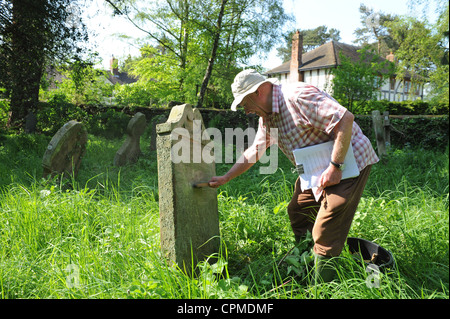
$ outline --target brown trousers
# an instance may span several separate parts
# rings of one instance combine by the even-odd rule
[[[312,234],[314,241],[314,253],[325,256],[338,256],[341,252],[344,246],[355,213],[370,173],[371,166],[370,165],[361,171],[359,177],[343,180],[338,184],[325,188],[322,197],[316,202],[311,190],[301,191],[299,178],[297,179],[294,192],[292,199],[287,208],[292,228],[295,235],[302,236],[309,230]]]

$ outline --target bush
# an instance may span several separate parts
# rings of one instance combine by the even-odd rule
[[[87,131],[91,134],[108,138],[122,138],[125,134],[128,123],[131,117],[124,113],[115,111],[114,109],[106,109],[106,111],[100,112],[92,116],[92,118],[88,121],[87,126]]]
[[[354,102],[353,109],[353,114],[370,115],[373,110],[378,110],[382,113],[387,110],[391,115],[444,115],[449,113],[449,103],[441,103],[429,102],[421,100],[409,101],[396,102],[385,100],[380,100],[378,101],[371,101],[362,103],[360,102]]]
[[[88,114],[84,109],[69,102],[69,98],[65,94],[59,93],[60,94],[55,94],[50,98],[48,102],[43,102],[39,103],[39,109],[37,113],[38,127],[42,132],[50,135],[54,134],[66,123],[72,120],[76,120],[80,122],[86,122],[88,119]]]
[[[201,114],[207,127],[212,127],[217,128],[223,132],[225,131],[225,128],[235,128],[239,127],[245,130],[248,126],[248,119],[246,115],[242,112],[224,111],[217,111],[217,113],[213,115],[213,113],[209,116],[205,114]]]
[[[95,108],[95,111],[88,112],[86,108],[71,103],[65,94],[56,94],[51,97],[49,101],[40,103],[37,115],[39,131],[47,135],[53,135],[66,123],[72,120],[76,120],[83,123],[90,134],[111,138],[121,138],[125,134],[126,128],[130,118],[127,114],[108,108]]]
[[[115,98],[115,102],[117,105],[134,106],[149,106],[158,103],[158,101],[154,96],[148,87],[144,84],[140,82],[137,82],[126,85],[116,85],[114,90]]]
[[[431,118],[415,118],[395,119],[391,119],[391,126],[397,130],[391,130],[391,143],[401,147],[406,145],[417,146],[424,149],[433,150],[444,150],[449,145],[449,119],[448,115],[443,117]]]
[[[421,117],[399,118],[390,118],[391,130],[391,145],[395,147],[402,148],[406,146],[411,146],[415,148],[421,148],[431,150],[445,150],[449,143],[449,116],[441,116],[439,117]],[[356,115],[355,121],[360,127],[364,134],[371,139],[373,145],[376,145],[376,141],[373,130],[372,117],[370,116],[360,116]]]

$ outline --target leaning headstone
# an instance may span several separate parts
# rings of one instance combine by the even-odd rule
[[[88,139],[86,130],[82,123],[72,120],[62,126],[53,137],[49,143],[42,160],[43,172],[44,179],[50,176],[61,175],[76,176],[80,166],[82,158],[86,150],[86,144]]]
[[[122,166],[128,163],[135,163],[141,154],[140,143],[140,136],[144,133],[146,126],[146,122],[145,115],[139,112],[137,112],[129,122],[127,128],[127,136],[125,141],[121,147],[117,152],[114,159],[114,166]]]
[[[215,165],[214,160],[205,162],[199,154],[214,153],[208,136],[202,136],[205,129],[201,115],[198,109],[194,109],[188,104],[173,106],[167,122],[157,125],[157,150],[161,247],[166,258],[188,272],[195,267],[196,263],[218,253],[220,240],[217,195],[217,190],[209,187],[204,183],[199,187],[193,187],[196,183],[208,181],[215,175]],[[179,154],[180,149],[188,154]]]

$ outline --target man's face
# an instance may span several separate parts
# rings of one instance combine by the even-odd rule
[[[261,112],[254,100],[252,96],[253,95],[255,95],[255,93],[251,93],[244,97],[244,98],[240,104],[244,109],[246,115],[252,114],[256,114],[262,117]]]
[[[244,109],[246,115],[251,114],[256,114],[261,117],[265,117],[269,115],[271,112],[271,103],[269,106],[265,100],[263,95],[260,91],[256,91],[256,92],[246,95],[240,104]]]

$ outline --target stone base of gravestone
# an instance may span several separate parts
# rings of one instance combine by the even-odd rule
[[[189,273],[199,260],[203,260],[218,253],[220,241],[217,195],[217,190],[209,187],[194,188],[193,184],[202,181],[209,181],[211,177],[215,175],[215,164],[213,160],[209,163],[192,159],[203,152],[211,154],[213,151],[209,140],[202,140],[201,134],[192,133],[196,126],[203,132],[205,128],[199,111],[186,104],[176,106],[172,109],[167,122],[157,125],[157,145],[160,222],[161,248],[163,253],[167,258]],[[175,149],[187,151],[184,161],[179,161],[179,154],[173,154]]]
[[[127,128],[127,136],[125,141],[121,147],[117,152],[114,159],[114,166],[122,166],[128,163],[135,163],[138,159],[141,154],[140,143],[140,136],[144,133],[146,126],[146,122],[145,115],[139,112],[137,112],[129,122]]]
[[[49,176],[61,175],[76,176],[80,166],[82,158],[86,150],[86,144],[88,139],[86,130],[82,123],[72,120],[62,126],[53,137],[49,143],[47,148],[43,156],[42,164],[43,168],[43,175],[45,179]]]

